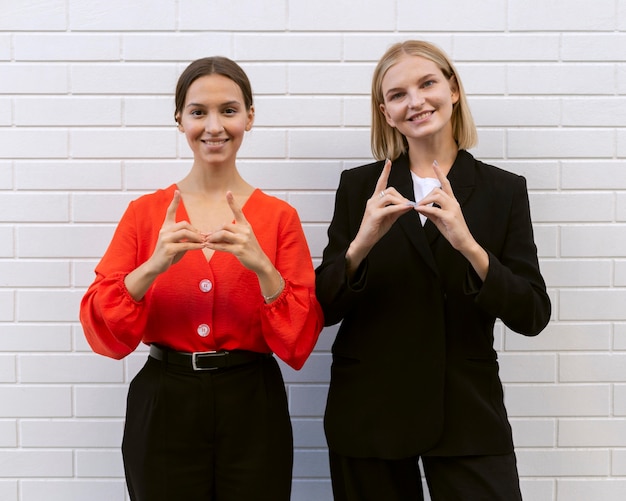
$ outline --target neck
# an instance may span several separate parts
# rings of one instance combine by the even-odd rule
[[[445,175],[447,175],[453,164],[458,154],[458,147],[452,138],[444,143],[429,141],[409,142],[409,149],[408,153],[411,171],[421,177],[436,177],[435,173],[432,166],[435,161],[437,162]]]
[[[242,191],[249,191],[250,186],[241,176],[235,166],[228,168],[224,166],[198,166],[195,162],[192,168],[185,178],[178,183],[180,189],[189,193],[196,192],[194,193],[215,194],[221,196],[227,191],[231,191],[235,194]]]

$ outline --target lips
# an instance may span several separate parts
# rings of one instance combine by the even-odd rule
[[[428,119],[434,112],[435,111],[425,111],[427,112],[423,112],[411,115],[408,119],[410,121],[420,121]]]
[[[202,139],[201,142],[206,145],[209,146],[216,146],[214,147],[220,146],[226,143],[229,140],[226,138],[222,139]]]

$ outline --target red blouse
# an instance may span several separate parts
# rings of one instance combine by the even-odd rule
[[[208,262],[202,251],[188,251],[180,261],[159,276],[141,301],[134,301],[124,285],[125,276],[151,256],[176,186],[143,196],[130,203],[117,228],[108,249],[96,269],[96,278],[81,301],[80,319],[88,342],[95,352],[119,360],[135,350],[139,343],[157,343],[175,350],[190,352],[240,349],[275,354],[293,368],[300,369],[313,349],[323,326],[323,315],[314,291],[315,277],[309,249],[296,210],[285,202],[256,189],[242,209],[260,245],[285,280],[285,288],[279,297],[270,304],[265,304],[256,275],[244,267],[232,254],[216,251]],[[182,201],[177,212],[177,220],[189,220]]]

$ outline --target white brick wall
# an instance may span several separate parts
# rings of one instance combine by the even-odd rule
[[[515,434],[524,498],[534,501],[618,501],[626,495],[626,0],[498,0],[421,2],[414,0],[345,1],[315,0],[0,0],[0,498],[4,501],[124,501],[126,497],[119,450],[127,384],[146,359],[145,348],[119,362],[91,354],[77,320],[78,303],[129,199],[179,180],[189,168],[190,152],[173,123],[173,89],[177,76],[191,59],[219,53],[239,61],[251,77],[257,103],[257,120],[242,149],[240,169],[250,182],[293,203],[302,217],[316,265],[320,260],[340,170],[369,161],[369,85],[374,63],[392,41],[418,37],[437,43],[453,57],[462,75],[480,131],[480,144],[474,152],[480,158],[527,177],[541,263],[554,304],[553,321],[539,337],[530,339],[496,328],[507,404]],[[315,352],[300,373],[284,367],[295,433],[294,501],[330,501],[327,459],[321,421],[327,389],[330,348],[335,328],[324,331]]]

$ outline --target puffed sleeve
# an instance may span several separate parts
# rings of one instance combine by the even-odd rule
[[[275,301],[264,305],[261,317],[262,330],[265,341],[272,351],[282,360],[297,371],[302,367],[314,348],[324,323],[322,311],[315,294],[315,277],[309,249],[299,218],[294,209],[281,223],[278,237],[275,266],[286,282],[282,293]]]
[[[141,301],[135,301],[128,292],[124,283],[125,276],[138,266],[138,241],[136,217],[132,201],[117,227],[111,242],[104,256],[96,268],[96,277],[82,299],[80,307],[80,319],[86,339],[94,352],[116,359],[121,359],[135,350],[141,340],[147,320],[148,305],[150,300],[150,290]]]

